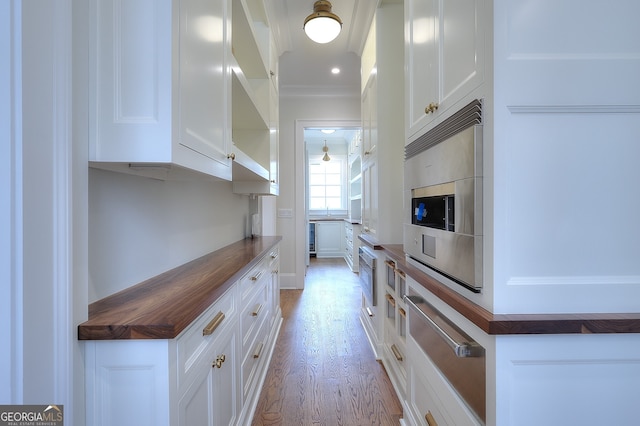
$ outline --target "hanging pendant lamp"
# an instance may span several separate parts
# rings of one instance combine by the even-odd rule
[[[330,158],[328,154],[328,150],[329,150],[326,144],[326,140],[325,139],[325,144],[323,148],[324,155],[322,159],[324,161],[330,161]]]
[[[339,17],[332,12],[332,6],[330,2],[326,0],[319,0],[314,3],[313,13],[308,16],[304,22],[303,28],[308,37],[314,42],[322,44],[330,42],[338,36],[342,27],[342,22]]]

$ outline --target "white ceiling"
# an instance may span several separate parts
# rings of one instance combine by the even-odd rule
[[[332,0],[332,11],[341,18],[343,25],[340,35],[332,42],[325,44],[317,44],[307,38],[303,30],[304,19],[313,12],[314,0],[264,0],[265,6],[280,56],[279,73],[280,91],[282,95],[292,94],[359,95],[360,85],[360,56],[378,0]],[[330,73],[333,67],[341,67],[341,72],[338,76]]]

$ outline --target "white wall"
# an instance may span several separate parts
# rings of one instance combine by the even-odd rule
[[[246,237],[250,235],[249,219],[249,200],[248,196],[233,194],[230,182],[186,181],[162,181],[90,168],[89,177],[89,302],[94,301]]]
[[[334,123],[350,120],[360,122],[360,105],[359,88],[356,89],[357,96],[288,96],[280,98],[280,194],[277,200],[277,209],[293,209],[293,216],[289,218],[277,217],[277,232],[282,236],[280,276],[282,288],[302,288],[304,283],[306,230],[304,204],[304,177],[302,171],[304,156],[304,143],[302,135],[297,135],[296,123],[302,121]],[[280,67],[287,66],[282,61]]]

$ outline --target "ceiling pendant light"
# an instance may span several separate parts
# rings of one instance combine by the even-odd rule
[[[332,6],[330,2],[325,0],[319,0],[314,3],[313,13],[308,16],[304,22],[303,28],[308,37],[315,42],[322,44],[330,42],[338,36],[341,30],[342,22],[338,16],[332,13]]]
[[[323,148],[324,155],[322,159],[324,161],[330,161],[330,158],[328,154],[328,150],[329,150],[326,144],[326,140],[325,139],[325,144]]]

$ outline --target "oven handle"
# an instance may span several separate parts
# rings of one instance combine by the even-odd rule
[[[480,357],[484,355],[484,348],[475,342],[458,342],[454,339],[424,312],[417,306],[414,300],[422,303],[429,304],[422,297],[405,295],[404,300],[407,305],[415,310],[445,341],[452,349],[457,357],[461,358],[470,357]]]

